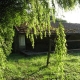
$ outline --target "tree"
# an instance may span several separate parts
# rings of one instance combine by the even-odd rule
[[[64,75],[63,77],[64,69],[64,60],[66,56],[67,51],[66,44],[66,37],[65,39],[66,35],[65,34],[63,25],[60,23],[59,22],[59,26],[57,30],[56,28],[56,33],[57,37],[56,35],[55,46],[55,52],[54,52],[56,55],[56,61],[57,69],[56,70],[59,75],[61,75],[61,79],[59,80],[64,80]]]
[[[46,30],[50,35],[50,27],[51,27],[50,22],[50,18],[51,14],[53,17],[53,21],[55,21],[55,7],[56,3],[62,8],[66,9],[70,9],[72,7],[77,3],[80,3],[80,0],[0,0],[0,47],[3,52],[4,55],[9,55],[11,52],[13,40],[13,38],[15,34],[13,28],[14,26],[18,26],[22,23],[26,22],[27,27],[28,25],[26,35],[29,39],[30,37],[30,39],[32,43],[33,48],[34,46],[34,36],[40,35],[41,38],[43,38],[43,34],[47,35],[46,34]],[[52,7],[50,8],[49,4],[51,1]],[[0,56],[0,58],[4,58],[1,56]],[[1,54],[2,54],[2,52],[0,53]]]

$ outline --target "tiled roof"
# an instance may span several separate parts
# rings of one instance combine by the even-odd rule
[[[21,26],[16,26],[15,29],[20,33],[26,33],[27,29],[26,22],[20,25]]]
[[[80,24],[74,23],[64,23],[66,22],[62,23],[65,29],[65,33],[80,33]],[[59,23],[55,23],[51,22],[51,26],[55,28],[57,28],[59,25]]]
[[[64,23],[66,22],[62,23],[65,29],[65,33],[68,33],[66,34],[71,33],[80,33],[80,24],[72,23]],[[27,26],[19,26],[21,27],[16,27],[16,30],[20,33],[26,33],[27,29]],[[60,25],[59,24],[58,22],[55,23],[51,22],[51,26],[54,28],[56,28]],[[50,31],[53,33],[55,33],[55,31],[53,30]]]
[[[25,27],[15,27],[18,32],[21,33],[26,33],[27,28]]]

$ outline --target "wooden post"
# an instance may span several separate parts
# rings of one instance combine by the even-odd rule
[[[51,47],[51,38],[49,41],[49,50],[47,54],[47,65],[48,67],[50,57]]]

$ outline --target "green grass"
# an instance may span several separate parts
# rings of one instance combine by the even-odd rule
[[[46,62],[47,56],[45,55],[31,56],[27,56],[19,54],[11,54],[8,58],[7,57],[8,61],[6,65],[7,66],[5,70],[5,76],[3,76],[7,79],[5,80],[58,80],[55,78],[57,78],[56,68],[55,64],[56,64],[55,54],[51,54],[50,59],[50,63],[48,67],[46,67]],[[80,80],[80,55],[79,51],[77,54],[77,52],[75,53],[71,52],[73,53],[68,54],[66,59],[64,61],[65,65],[64,66],[65,69],[64,70],[65,75],[63,76],[65,76],[65,80]],[[59,80],[61,79],[57,79]]]

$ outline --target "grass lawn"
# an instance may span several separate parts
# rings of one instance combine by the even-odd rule
[[[3,76],[7,79],[5,80],[59,80],[61,79],[57,79],[56,67],[55,66],[56,60],[55,62],[56,58],[55,60],[55,54],[51,54],[50,57],[51,55],[50,59],[50,63],[48,67],[44,66],[46,65],[46,60],[47,56],[45,55],[31,56],[27,56],[20,54],[12,54],[8,57],[8,61],[6,65],[7,66],[5,72],[5,76]],[[64,66],[65,80],[80,80],[80,53],[78,52],[72,53],[74,52],[70,52],[67,56],[67,57],[64,61],[65,65]]]

